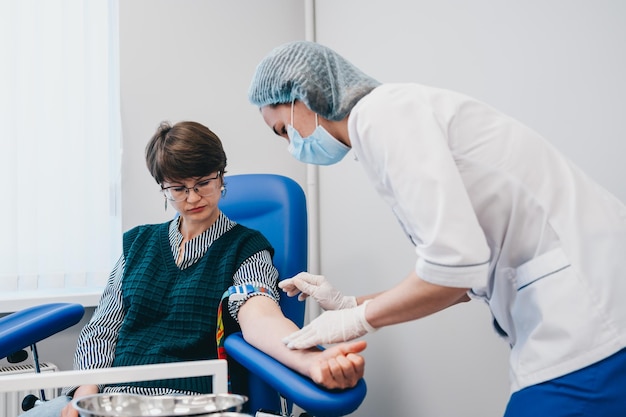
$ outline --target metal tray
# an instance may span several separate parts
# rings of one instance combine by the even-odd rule
[[[217,417],[221,415],[225,417],[230,415],[222,412],[241,412],[242,405],[248,400],[245,396],[233,394],[211,394],[188,396],[180,395],[158,396],[149,396],[119,393],[111,393],[107,394],[97,394],[73,400],[72,403],[81,417],[164,417],[197,416],[211,415],[213,417]],[[238,414],[244,416],[247,414]]]

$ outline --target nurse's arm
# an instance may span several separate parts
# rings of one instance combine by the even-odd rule
[[[376,328],[415,320],[445,309],[453,305],[470,300],[467,294],[468,288],[459,288],[439,286],[422,280],[413,270],[402,282],[388,290],[372,296],[358,297],[356,302],[361,305],[367,298],[371,300],[366,309],[366,319],[370,325]]]

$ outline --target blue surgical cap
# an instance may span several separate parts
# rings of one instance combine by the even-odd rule
[[[359,100],[381,83],[368,76],[341,56],[329,48],[313,42],[297,41],[284,44],[272,50],[258,65],[250,86],[248,96],[251,103],[260,107],[291,102],[299,99],[310,109],[326,119],[337,121],[346,117]]]

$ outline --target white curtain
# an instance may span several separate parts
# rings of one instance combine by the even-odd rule
[[[53,289],[97,288],[104,284],[115,259],[120,253],[121,226],[120,215],[121,130],[119,96],[118,53],[118,2],[110,0],[0,0],[0,197],[3,201],[0,205],[0,286],[5,296],[8,291],[47,291]]]

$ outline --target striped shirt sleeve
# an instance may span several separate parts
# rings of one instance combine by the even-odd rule
[[[109,368],[113,362],[118,335],[124,316],[122,298],[121,285],[125,262],[122,254],[114,266],[98,304],[90,321],[84,326],[79,335],[73,365],[75,370],[102,368]],[[64,394],[69,395],[78,387],[68,387],[64,389]]]
[[[262,287],[268,291],[262,291],[250,293],[244,298],[236,301],[229,300],[228,306],[231,316],[238,321],[238,313],[240,308],[250,297],[259,295],[268,297],[274,300],[277,304],[279,300],[279,293],[277,288],[278,276],[278,272],[274,266],[269,251],[264,250],[247,259],[235,273],[233,285],[251,285],[255,287]]]

